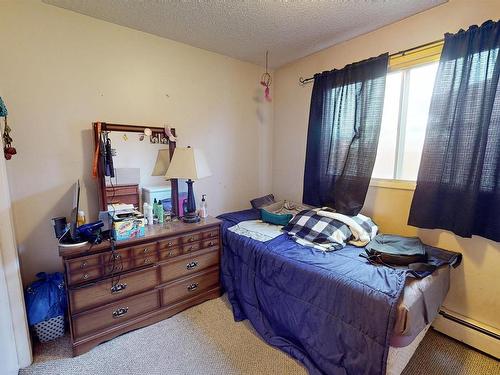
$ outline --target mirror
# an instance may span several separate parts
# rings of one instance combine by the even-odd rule
[[[144,202],[153,203],[154,199],[161,201],[166,212],[171,212],[173,216],[178,216],[179,210],[178,184],[177,180],[166,181],[164,177],[175,148],[175,142],[171,142],[166,135],[163,128],[153,127],[99,123],[94,123],[94,133],[96,144],[99,148],[100,159],[97,168],[97,176],[99,180],[100,191],[101,209],[105,211],[109,209],[108,205],[131,204],[142,212]],[[173,135],[175,135],[175,129],[171,129]]]

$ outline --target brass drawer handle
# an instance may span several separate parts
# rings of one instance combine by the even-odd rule
[[[111,288],[111,293],[113,294],[120,293],[126,289],[127,288],[127,284],[125,283],[118,283],[120,284],[113,285]]]
[[[147,264],[151,262],[151,259],[149,258],[145,258],[144,260],[144,264]]]
[[[113,254],[112,259],[116,260],[121,258],[121,255],[119,254]]]
[[[213,241],[209,241],[208,244],[208,246],[213,246],[214,245]]]
[[[80,266],[80,268],[85,268],[87,266],[87,262],[85,261],[83,261]]]
[[[193,291],[197,289],[199,285],[198,283],[194,283],[190,284],[187,288],[187,289],[189,292]]]
[[[89,274],[87,273],[86,273],[82,276],[83,280],[87,280],[89,278]]]
[[[170,240],[167,245],[169,247],[171,247],[173,244]]]
[[[129,308],[127,307],[122,307],[112,312],[113,319],[114,318],[118,318],[128,313]]]
[[[188,263],[186,266],[187,270],[190,270],[196,268],[198,266],[198,262],[196,261],[195,261]]]
[[[172,257],[173,256],[173,252],[171,251],[168,252],[168,257]]]
[[[143,253],[146,253],[150,250],[148,248],[144,248]]]
[[[194,237],[190,237],[188,240],[188,242],[193,242],[195,238]]]

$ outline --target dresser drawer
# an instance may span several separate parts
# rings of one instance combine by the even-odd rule
[[[125,260],[116,261],[115,263],[111,263],[107,264],[103,267],[104,271],[104,276],[109,276],[113,274],[117,274],[123,272],[133,269],[135,267],[133,259],[123,259]]]
[[[180,244],[180,238],[178,237],[173,237],[175,238],[171,238],[164,240],[162,240],[158,242],[158,247],[160,250],[163,249],[167,249],[171,248],[176,247]]]
[[[158,261],[158,257],[156,253],[155,253],[153,254],[152,254],[140,257],[134,259],[134,267],[140,267],[150,265],[155,263]]]
[[[202,236],[201,237],[201,233],[191,233],[193,234],[186,235],[182,237],[181,236],[181,240],[182,244],[190,244],[200,240]]]
[[[219,282],[219,271],[218,269],[205,273],[201,275],[195,276],[173,284],[162,289],[162,304],[166,306],[181,300],[187,299],[198,294],[218,286]]]
[[[113,259],[119,261],[127,259],[130,257],[130,248],[124,248],[126,249],[116,250],[114,254],[110,251],[106,253],[102,256],[103,258],[102,260],[104,264],[111,264],[113,260]]]
[[[116,283],[113,288],[111,278],[101,281],[97,283],[88,285],[78,288],[70,289],[69,294],[72,313],[78,312],[118,300],[137,293],[152,289],[157,285],[157,267],[150,267],[150,268],[122,275],[114,278]]]
[[[159,259],[160,261],[165,260],[172,258],[181,254],[181,248],[177,247],[176,248],[172,248],[160,249],[159,252]]]
[[[202,238],[205,239],[209,239],[219,237],[219,229],[218,227],[214,229],[208,231],[202,232]]]
[[[70,286],[71,285],[73,285],[91,281],[98,278],[102,276],[102,270],[100,266],[99,266],[92,268],[88,268],[80,271],[70,272],[68,276]]]
[[[154,291],[140,294],[136,296],[127,298],[115,303],[73,316],[73,333],[76,339],[131,319],[138,316],[155,310],[160,307],[159,292]]]
[[[134,260],[130,255],[130,249],[127,248],[117,251],[113,254],[110,252],[102,256],[103,264],[104,276],[108,276],[114,273],[115,274],[129,270],[135,267]]]
[[[133,257],[138,257],[149,256],[155,254],[156,254],[156,243],[149,243],[143,245],[134,247],[129,250]]]
[[[67,267],[71,273],[76,272],[84,271],[85,270],[94,267],[99,266],[100,264],[101,255],[97,254],[99,255],[94,255],[72,259],[67,261]]]
[[[202,241],[202,248],[208,248],[216,246],[220,245],[219,244],[219,239],[217,238],[213,238],[215,239],[210,239]]]
[[[138,185],[125,185],[123,186],[106,187],[106,193],[109,199],[110,198],[114,196],[112,195],[116,196],[129,195],[138,194]]]
[[[195,273],[212,266],[219,264],[219,255],[217,250],[199,255],[193,255],[192,257],[184,258],[180,260],[175,260],[161,265],[161,282],[163,283],[188,275]]]
[[[183,245],[182,250],[183,253],[188,253],[196,251],[200,249],[201,247],[201,243],[199,242],[195,242],[197,243],[192,243]]]

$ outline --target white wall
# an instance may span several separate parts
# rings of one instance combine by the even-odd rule
[[[195,183],[197,197],[206,192],[210,215],[216,215],[222,212],[244,208],[250,199],[271,189],[273,103],[263,102],[259,80],[264,68],[227,57],[34,1],[0,1],[0,85],[8,109],[18,155],[7,163],[17,240],[24,282],[31,281],[37,271],[54,271],[62,269],[49,218],[69,214],[71,203],[71,187],[77,178],[83,180],[82,205],[92,220],[97,215],[97,198],[96,183],[91,179],[92,141],[91,123],[95,121],[162,126],[166,123],[176,128],[179,138],[178,146],[200,147],[205,151],[213,176]]]
[[[393,53],[442,38],[445,32],[455,32],[472,24],[480,24],[487,19],[500,19],[500,1],[495,0],[481,1],[453,0],[445,4],[309,56],[275,70],[275,105],[273,175],[273,191],[278,197],[298,200],[302,198],[303,175],[310,99],[312,84],[302,87],[298,85],[298,77],[308,77],[317,72],[342,67],[347,64],[386,52]],[[406,224],[413,191],[370,187],[363,211],[374,218],[383,232],[420,236],[425,243],[463,253],[463,264],[452,273],[452,286],[444,305],[448,309],[480,323],[500,330],[500,284],[497,279],[500,266],[500,244],[480,237],[465,239],[443,230],[420,230]]]

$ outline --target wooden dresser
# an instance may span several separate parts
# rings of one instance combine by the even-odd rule
[[[59,253],[63,260],[66,276],[70,329],[74,356],[84,353],[98,344],[131,330],[146,326],[164,319],[201,302],[220,296],[219,267],[221,246],[220,221],[210,217],[195,224],[176,222],[153,226],[147,228],[145,237],[115,242],[114,252],[108,240],[98,245],[73,248],[59,248]]]

